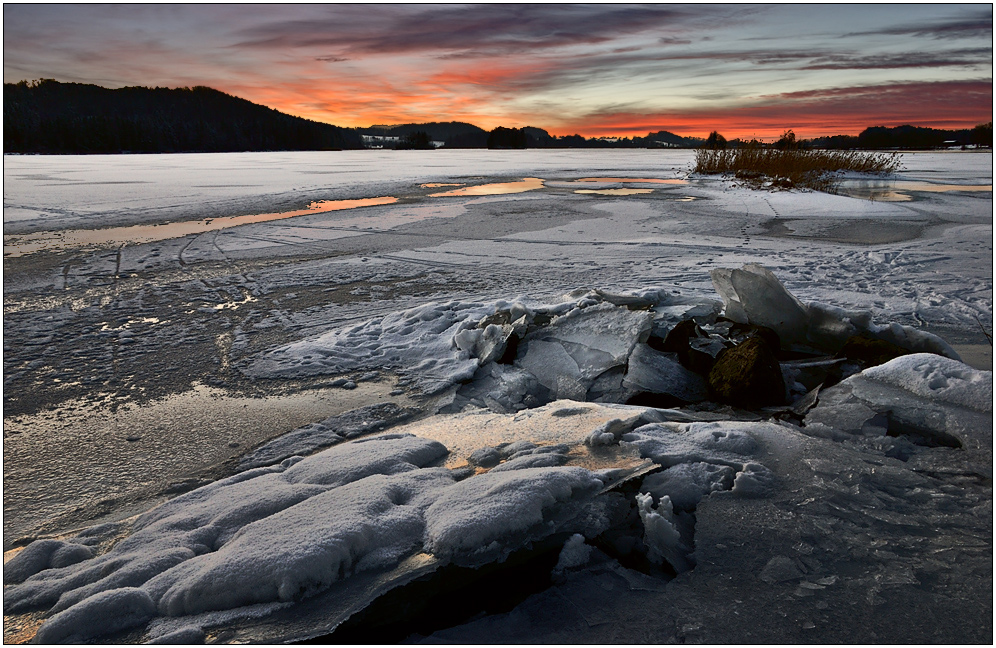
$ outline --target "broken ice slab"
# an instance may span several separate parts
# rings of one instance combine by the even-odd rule
[[[622,382],[623,386],[633,390],[671,395],[687,402],[696,402],[706,399],[706,385],[702,377],[690,371],[681,365],[674,354],[668,354],[657,351],[644,344],[638,344],[629,358],[628,368]]]
[[[714,287],[723,299],[726,317],[738,322],[766,326],[775,330],[785,342],[805,342],[808,323],[808,314],[804,305],[788,292],[771,272],[762,266],[755,264],[747,264],[741,269],[715,268],[710,273]]]
[[[554,398],[569,398],[584,400],[587,391],[599,376],[616,367],[625,365],[636,344],[647,339],[651,326],[651,315],[643,311],[633,311],[608,304],[601,304],[573,310],[552,320],[548,325],[531,331],[523,341],[525,352],[516,360],[516,364],[533,374],[542,385],[550,390]]]
[[[992,443],[992,414],[993,392],[992,372],[974,369],[960,362],[932,354],[911,354],[866,370],[820,392],[818,405],[807,413],[804,431],[832,437],[830,430],[849,434],[907,436],[920,445],[944,445],[958,447],[989,447]]]
[[[959,356],[949,345],[936,335],[894,323],[886,326],[874,325],[869,311],[852,311],[817,303],[803,304],[790,293],[769,270],[757,264],[746,264],[740,269],[718,268],[709,271],[714,287],[723,299],[726,317],[737,322],[766,326],[777,332],[785,347],[836,353],[851,336],[864,332],[914,352],[934,353],[958,360]]]

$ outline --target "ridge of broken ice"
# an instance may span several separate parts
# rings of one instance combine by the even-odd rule
[[[242,370],[254,377],[295,377],[343,373],[363,369],[394,368],[426,395],[472,379],[479,367],[498,361],[509,344],[532,343],[532,350],[522,356],[516,365],[527,370],[556,397],[582,397],[598,376],[613,367],[624,365],[637,340],[649,332],[650,317],[646,310],[666,300],[665,289],[649,289],[620,295],[597,290],[576,290],[566,295],[558,302],[543,304],[524,298],[487,303],[465,302],[432,303],[391,314],[280,347],[255,359]]]
[[[759,264],[745,264],[741,269],[717,268],[710,271],[714,287],[723,299],[725,316],[735,321],[772,328],[779,335],[783,343],[805,349],[816,349],[837,352],[849,337],[864,332],[915,352],[926,352],[940,354],[956,360],[961,359],[946,341],[933,334],[894,323],[884,326],[873,324],[870,311],[851,311],[815,302],[804,304],[787,291],[771,271]]]

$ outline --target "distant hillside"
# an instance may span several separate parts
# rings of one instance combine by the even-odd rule
[[[199,152],[354,149],[364,148],[361,139],[355,131],[296,117],[205,87],[171,89],[138,87],[108,89],[93,85],[42,80],[34,83],[4,84],[4,152],[42,153]]]
[[[671,132],[662,130],[655,133],[649,133],[645,139],[648,146],[653,147],[661,146],[668,147],[694,148],[703,145],[705,141],[703,138],[687,137],[677,135]]]

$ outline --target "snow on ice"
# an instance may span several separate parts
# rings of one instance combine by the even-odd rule
[[[629,584],[598,604],[621,619],[633,606],[670,619],[662,628],[648,619],[613,638],[642,642],[652,624],[654,641],[844,641],[850,620],[880,615],[885,603],[905,606],[917,621],[881,614],[876,637],[892,642],[943,636],[978,640],[978,630],[964,625],[964,609],[991,572],[991,555],[978,540],[992,535],[991,491],[979,486],[992,478],[992,372],[969,368],[942,339],[900,325],[874,325],[869,314],[798,301],[765,267],[714,270],[726,321],[710,306],[697,310],[670,302],[665,291],[652,289],[625,294],[579,290],[552,304],[517,300],[429,304],[321,334],[261,355],[243,368],[256,377],[333,374],[391,367],[434,399],[437,415],[406,423],[404,413],[379,406],[294,431],[244,456],[243,471],[168,501],[129,522],[90,529],[73,537],[35,541],[5,565],[4,613],[48,610],[38,641],[203,640],[208,629],[228,628],[231,640],[293,640],[333,630],[321,623],[291,630],[268,617],[319,600],[342,619],[414,577],[405,566],[418,562],[420,578],[445,577],[445,566],[480,568],[553,543],[558,555],[551,588],[535,594],[508,614],[528,617],[554,594],[576,602],[578,613],[597,618],[597,605],[582,593],[597,590],[609,575]],[[731,322],[774,330],[792,352],[809,352],[816,360],[782,369],[795,383],[817,376],[820,383],[790,406],[745,411],[710,401],[706,378],[657,346],[691,309],[705,345],[724,349],[738,342]],[[584,636],[496,615],[443,630],[430,641],[595,640],[598,623]],[[870,368],[833,356],[857,332],[915,351]],[[666,394],[688,405],[666,410],[624,403],[645,393]],[[944,583],[943,593],[922,590],[921,583]],[[254,630],[237,634],[248,618]]]

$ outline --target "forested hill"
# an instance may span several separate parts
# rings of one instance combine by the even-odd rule
[[[241,151],[355,149],[364,148],[357,131],[292,116],[206,87],[168,89],[139,87],[108,89],[93,85],[43,80],[31,83],[4,84],[3,108],[4,118],[4,153],[230,152]]]

